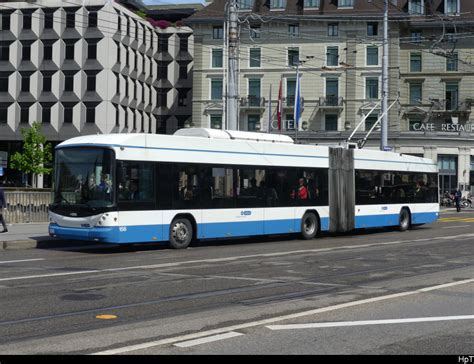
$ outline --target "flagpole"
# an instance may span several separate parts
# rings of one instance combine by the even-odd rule
[[[267,132],[270,133],[271,133],[272,129],[272,98],[271,93],[272,89],[272,85],[270,83],[269,98],[269,102],[268,113],[269,111],[268,120],[268,125]]]
[[[295,138],[297,143],[298,139],[299,120],[299,116],[300,110],[299,112],[300,104],[299,100],[300,98],[300,93],[299,88],[300,90],[299,79],[299,67],[300,63],[299,58],[297,62],[296,73],[295,97],[294,112],[294,121],[296,128],[296,136]]]

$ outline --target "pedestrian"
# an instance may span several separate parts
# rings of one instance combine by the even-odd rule
[[[457,212],[460,212],[461,210],[461,200],[462,194],[458,187],[454,194],[454,200]]]
[[[1,233],[5,233],[8,232],[7,226],[3,215],[4,210],[6,210],[6,199],[4,191],[2,186],[0,184],[0,221],[3,227],[3,231],[1,231]]]

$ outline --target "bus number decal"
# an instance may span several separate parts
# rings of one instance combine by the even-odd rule
[[[243,210],[245,211],[241,211],[241,216],[249,216],[253,213],[249,210]]]
[[[121,226],[120,228],[119,226],[119,231],[122,232],[126,232],[127,231],[127,227],[125,226]]]

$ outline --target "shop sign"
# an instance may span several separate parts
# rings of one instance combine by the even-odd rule
[[[439,125],[434,124],[436,123],[414,123],[410,125],[411,131],[431,131],[454,132],[467,132],[469,133],[474,132],[474,123],[467,123],[463,125],[459,124],[450,123],[446,123]]]

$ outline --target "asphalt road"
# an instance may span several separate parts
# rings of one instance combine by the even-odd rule
[[[0,260],[0,354],[454,354],[474,354],[474,212],[464,211],[459,213],[443,213],[438,222],[405,232],[390,230],[359,231],[342,235],[324,235],[312,241],[304,241],[290,236],[205,242],[186,250],[178,251],[157,245],[111,246],[65,242],[40,245],[41,249],[1,252]]]

